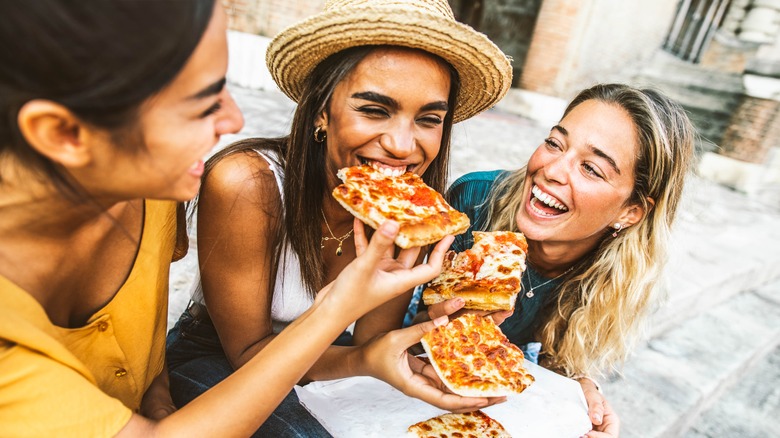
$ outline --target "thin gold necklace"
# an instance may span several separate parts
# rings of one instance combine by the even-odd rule
[[[322,209],[321,208],[321,213],[327,228],[330,234],[330,237],[325,236],[321,237],[321,249],[324,249],[326,241],[333,240],[338,241],[338,246],[336,252],[336,256],[341,256],[343,252],[342,247],[344,241],[350,237],[354,230],[354,228],[352,228],[344,235],[340,237],[335,237],[329,225]]]
[[[531,285],[530,271],[527,276],[528,278],[528,283],[529,289],[525,294],[527,298],[533,298],[534,294],[534,290],[547,284],[555,280],[556,280],[572,271],[576,265],[572,265],[569,269],[555,277],[535,286]]]

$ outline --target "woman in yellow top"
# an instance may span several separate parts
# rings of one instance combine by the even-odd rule
[[[244,121],[225,86],[227,51],[224,13],[214,0],[138,2],[133,0],[105,2],[73,2],[65,0],[43,0],[32,2],[0,2],[0,59],[0,347],[0,435],[5,436],[246,436],[255,430],[347,324],[415,284],[435,276],[449,238],[433,252],[430,263],[413,268],[418,250],[404,251],[395,259],[387,256],[398,225],[385,222],[369,244],[359,223],[355,229],[356,260],[319,294],[315,304],[242,369],[178,412],[173,408],[167,386],[164,353],[169,262],[186,249],[177,243],[176,201],[186,201],[198,192],[204,157],[223,134],[239,131]],[[445,394],[421,380],[422,387],[454,409],[487,404],[484,399],[464,399]],[[400,331],[395,338],[401,352],[435,324]]]

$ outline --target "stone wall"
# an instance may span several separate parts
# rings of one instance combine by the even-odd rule
[[[531,42],[542,0],[498,0],[479,2],[474,2],[470,0],[449,0],[457,19],[484,33],[512,59],[513,75],[513,86],[517,86],[519,81]]]
[[[637,0],[629,2],[621,2],[609,0],[544,0],[541,7],[520,83],[521,88],[545,94],[569,98],[577,91],[594,83],[609,80],[628,80],[639,67],[650,58],[661,45],[674,16],[677,0]]]
[[[733,115],[729,126],[724,135],[720,154],[749,163],[762,164],[766,162],[772,147],[780,146],[780,104],[777,100],[767,99],[750,96],[744,96],[737,110]]]
[[[229,18],[229,25],[230,29],[257,35],[272,37],[283,29],[322,10],[326,0],[221,0]]]

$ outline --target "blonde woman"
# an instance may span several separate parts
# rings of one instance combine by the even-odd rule
[[[455,239],[452,249],[461,251],[472,246],[472,230],[509,230],[523,232],[528,240],[528,268],[522,280],[523,288],[514,313],[502,322],[501,328],[515,344],[525,346],[531,358],[541,342],[540,364],[581,382],[594,428],[589,437],[617,436],[620,423],[590,376],[616,367],[629,353],[647,313],[658,298],[657,283],[666,259],[666,246],[694,149],[694,131],[683,109],[657,91],[604,83],[582,91],[568,106],[563,117],[529,159],[527,166],[517,171],[479,172],[465,175],[454,183],[447,194],[453,206],[471,216],[473,229]],[[429,314],[435,315],[443,310],[431,307]]]

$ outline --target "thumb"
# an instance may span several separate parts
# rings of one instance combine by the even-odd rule
[[[397,222],[391,220],[387,220],[381,224],[373,235],[367,247],[360,258],[369,264],[375,265],[384,257],[388,250],[393,247],[395,238],[398,234],[399,226]]]
[[[432,320],[426,321],[397,331],[398,340],[407,348],[419,342],[424,335],[438,327],[448,324],[448,317],[445,315]]]

